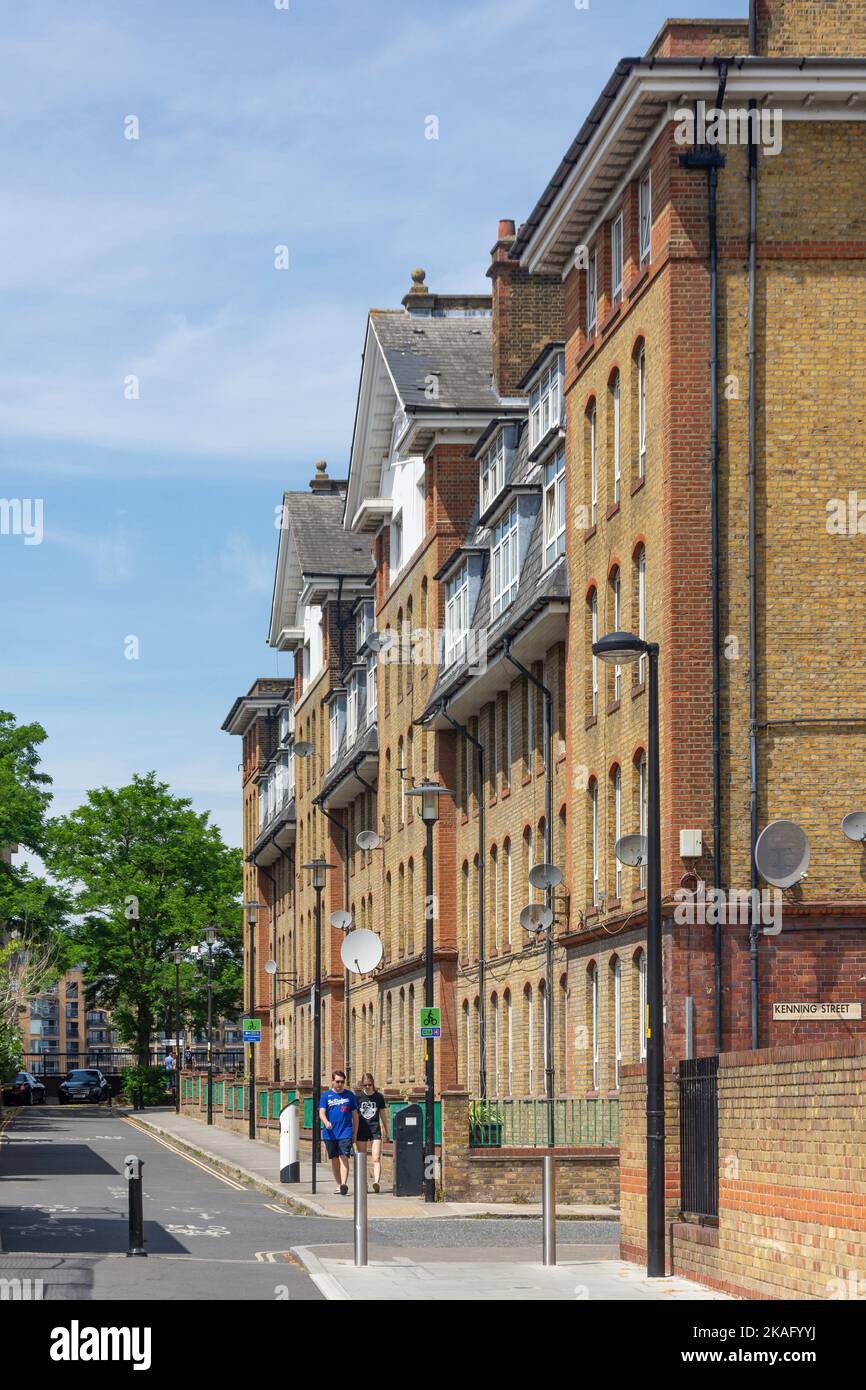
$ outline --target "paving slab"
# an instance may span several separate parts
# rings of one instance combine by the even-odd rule
[[[355,1268],[349,1246],[293,1246],[293,1253],[303,1262],[314,1284],[328,1301],[647,1301],[670,1302],[693,1301],[732,1301],[729,1296],[680,1277],[648,1279],[641,1267],[614,1259],[563,1259],[554,1267],[514,1258],[514,1252],[495,1248],[462,1252],[459,1263],[454,1258],[454,1251],[435,1249],[407,1252],[379,1248],[366,1267]]]

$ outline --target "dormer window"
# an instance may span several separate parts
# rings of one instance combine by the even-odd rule
[[[282,746],[290,739],[294,732],[294,712],[292,704],[281,708],[279,714],[279,741]]]
[[[337,759],[345,728],[346,706],[346,699],[345,692],[337,695],[332,699],[330,707],[330,766],[334,765]]]
[[[530,393],[530,436],[529,445],[531,451],[545,438],[549,431],[560,426],[562,414],[562,395],[563,355],[559,353]]]
[[[374,608],[372,601],[363,603],[356,615],[356,648],[360,649],[364,644],[373,628]]]
[[[555,456],[545,464],[544,504],[544,529],[545,565],[551,565],[565,551],[565,449],[560,449]]]
[[[483,515],[504,486],[505,458],[504,434],[500,433],[493,445],[482,455],[480,471],[480,510]]]
[[[469,564],[465,562],[446,584],[445,623],[445,648],[444,657],[446,666],[460,658],[465,653],[469,623]]]
[[[358,697],[359,693],[357,677],[352,676],[348,685],[346,715],[346,739],[347,745],[353,744],[357,735],[358,719]]]
[[[512,602],[516,595],[518,586],[518,507],[514,503],[493,529],[491,553],[491,615],[494,619]]]

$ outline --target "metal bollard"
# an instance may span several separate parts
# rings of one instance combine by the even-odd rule
[[[367,1154],[359,1151],[354,1155],[354,1266],[359,1267],[366,1267],[368,1262],[367,1208]]]
[[[555,1266],[557,1262],[556,1257],[556,1174],[554,1157],[548,1155],[543,1157],[542,1192],[543,1242],[543,1265],[548,1266]]]
[[[147,1253],[144,1247],[142,1175],[143,1161],[131,1154],[124,1159],[124,1175],[129,1185],[129,1246],[126,1257],[146,1257]]]
[[[281,1183],[300,1183],[299,1142],[299,1110],[297,1101],[292,1101],[281,1110],[279,1118],[280,1122],[279,1160]]]

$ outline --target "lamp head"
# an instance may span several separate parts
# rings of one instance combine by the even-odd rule
[[[425,781],[406,791],[406,796],[415,796],[420,798],[420,812],[422,821],[427,825],[436,823],[439,816],[439,798],[445,796],[454,796],[453,791],[433,782]]]
[[[649,650],[649,644],[633,633],[622,631],[617,631],[605,635],[592,644],[592,654],[607,664],[621,665],[635,662]]]

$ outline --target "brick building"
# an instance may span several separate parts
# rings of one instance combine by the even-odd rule
[[[623,59],[522,227],[501,221],[490,267],[491,297],[436,296],[418,271],[400,309],[370,313],[347,483],[318,475],[309,493],[285,495],[270,645],[297,653],[295,681],[257,681],[223,726],[243,736],[247,898],[258,899],[256,988],[267,1044],[285,1078],[309,1080],[313,894],[300,865],[322,852],[333,865],[324,902],[381,935],[384,962],[347,995],[336,928],[324,930],[325,1072],[348,1051],[352,1079],[367,1066],[394,1092],[409,1093],[423,1079],[415,1016],[423,985],[424,832],[404,792],[426,774],[455,791],[436,829],[436,1000],[444,1009],[439,1084],[502,1095],[542,1095],[548,1059],[559,1096],[616,1098],[623,1066],[642,1060],[646,880],[613,855],[620,835],[645,831],[647,697],[643,667],[605,668],[592,661],[592,637],[621,626],[660,642],[665,1043],[669,1057],[847,1038],[864,1030],[862,1018],[774,1018],[775,1003],[861,1004],[866,965],[863,849],[840,831],[842,816],[862,806],[863,536],[857,493],[862,444],[865,228],[857,177],[866,142],[866,7],[769,0],[757,8],[757,47],[750,57],[748,21],[668,21],[643,58]],[[735,922],[690,921],[682,890],[746,894],[765,885],[752,868],[756,834],[774,820],[799,822],[811,845],[808,877],[781,891],[781,930],[738,905]],[[555,954],[549,995],[540,943],[519,926],[520,909],[537,898],[528,870],[549,858],[565,876],[554,894]],[[739,113],[716,143],[695,115],[697,102]],[[544,1018],[553,1009],[554,1057],[545,1058]],[[376,830],[379,847],[358,849],[359,830]]]

